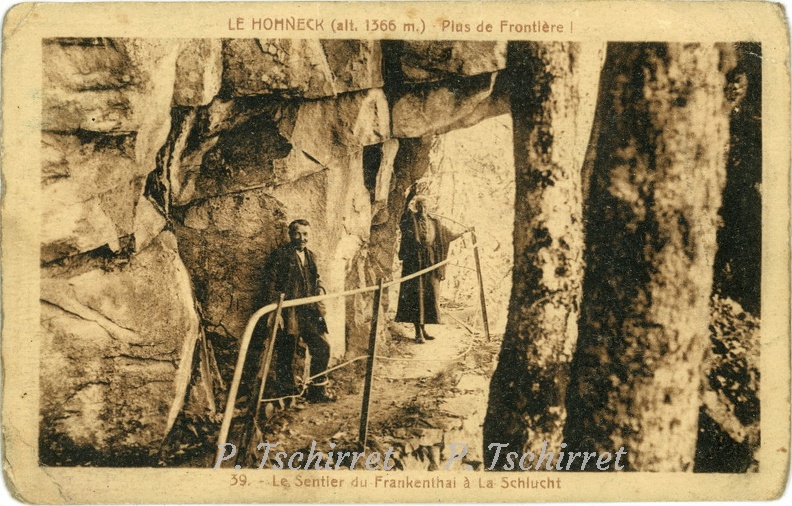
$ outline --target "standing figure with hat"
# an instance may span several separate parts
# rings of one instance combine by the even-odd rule
[[[401,240],[399,251],[399,258],[402,262],[402,277],[418,272],[446,259],[450,243],[463,233],[456,234],[442,224],[438,218],[429,214],[427,198],[422,195],[416,196],[415,184],[409,192],[400,224]],[[425,331],[425,324],[441,324],[439,316],[440,283],[445,277],[445,266],[441,266],[436,269],[420,276],[406,281],[401,284],[397,311],[395,321],[400,322],[413,323],[415,330],[415,342],[419,344],[435,339]],[[409,207],[412,202],[415,207],[414,211]]]

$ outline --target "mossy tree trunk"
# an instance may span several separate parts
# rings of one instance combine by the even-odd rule
[[[582,49],[580,43],[556,43],[521,42],[510,44],[508,56],[513,126],[516,197],[515,202],[513,283],[507,324],[497,368],[491,381],[489,402],[484,427],[485,468],[491,467],[496,448],[491,443],[509,444],[507,451],[522,451],[539,448],[544,440],[554,447],[560,446],[565,416],[564,398],[569,375],[569,366],[575,346],[583,272],[583,241],[581,167],[594,114],[601,53],[596,47]],[[499,469],[506,459],[500,458],[494,469]]]
[[[565,434],[569,449],[605,452],[625,447],[627,469],[642,471],[692,471],[697,437],[703,357],[709,344],[709,304],[712,288],[713,266],[729,136],[728,110],[724,100],[724,71],[718,48],[703,44],[618,44],[609,45],[601,102],[604,112],[586,209],[586,268],[580,322],[580,336],[573,363]]]

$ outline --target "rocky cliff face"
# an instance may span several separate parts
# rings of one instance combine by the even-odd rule
[[[182,407],[192,375],[192,365],[199,334],[199,321],[189,275],[180,257],[175,236],[165,229],[166,219],[143,193],[146,177],[154,169],[157,152],[166,141],[169,132],[176,63],[181,46],[167,41],[84,39],[58,39],[43,42],[44,74],[42,105],[42,180],[44,209],[41,252],[42,270],[42,383],[42,462],[58,461],[64,448],[91,452],[115,452],[125,455],[144,453],[165,436]],[[212,404],[207,391],[193,407],[199,410]]]
[[[406,188],[428,168],[427,149],[415,150],[420,138],[502,112],[504,102],[495,85],[497,73],[505,67],[505,44],[466,42],[421,43],[258,39],[214,40],[60,39],[43,41],[44,81],[42,138],[44,203],[42,254],[42,435],[43,461],[68,462],[59,457],[65,449],[135,454],[149,452],[164,438],[181,409],[207,414],[216,408],[210,370],[192,367],[210,347],[201,341],[204,332],[220,340],[215,347],[239,339],[250,314],[266,302],[260,299],[260,269],[268,253],[286,239],[286,227],[292,219],[307,218],[313,226],[312,248],[329,292],[364,286],[391,275],[397,227]],[[328,303],[331,345],[335,357],[366,345],[371,298],[362,296]]]

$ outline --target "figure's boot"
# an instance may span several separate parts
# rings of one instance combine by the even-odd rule
[[[313,403],[323,403],[334,402],[336,401],[336,397],[329,393],[326,389],[326,384],[318,385],[311,384],[313,385],[309,385],[306,395],[306,400]]]
[[[415,326],[415,340],[416,344],[422,344],[425,342],[423,328],[421,325],[416,323]]]
[[[421,325],[421,332],[425,340],[435,340],[435,337],[428,334],[425,330],[424,325]]]

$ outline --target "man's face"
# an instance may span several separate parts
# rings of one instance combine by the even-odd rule
[[[423,215],[425,211],[426,207],[425,201],[421,200],[417,200],[415,206],[416,204],[416,210],[419,215]]]
[[[296,225],[293,230],[289,233],[291,243],[294,248],[300,251],[304,249],[308,241],[310,229],[310,227],[302,225]]]

